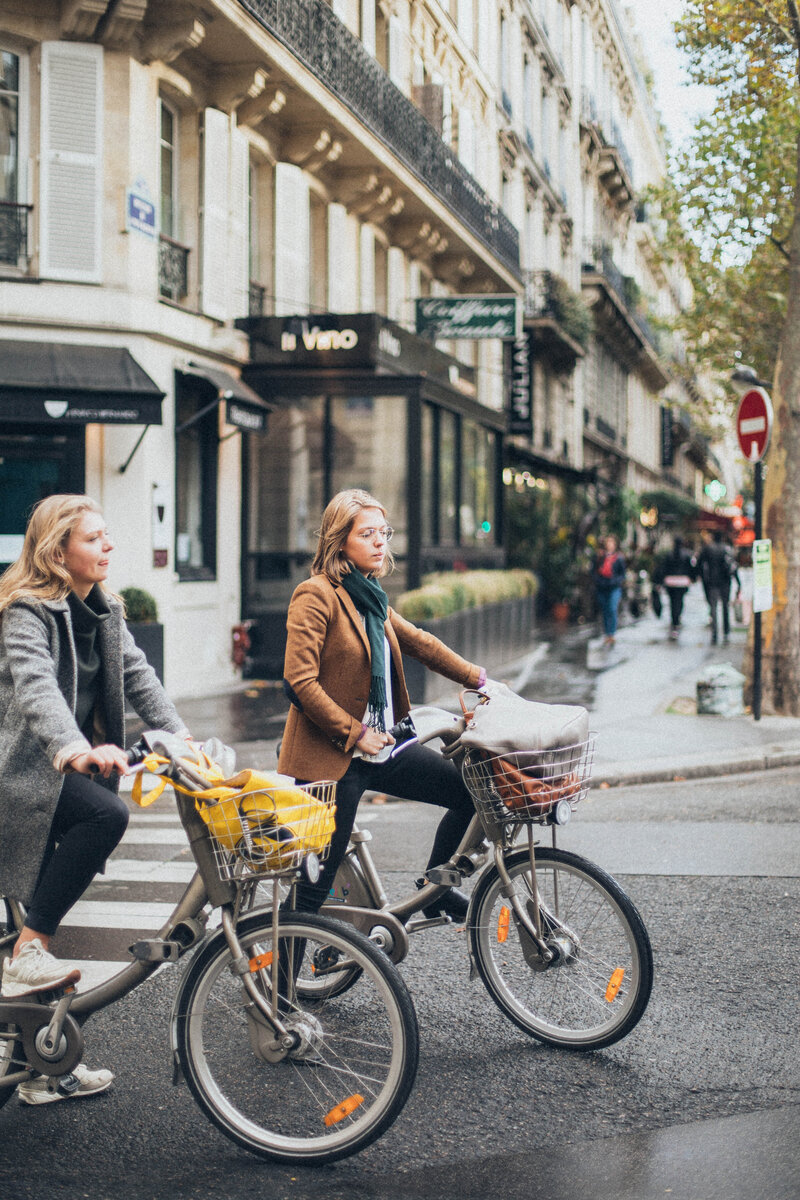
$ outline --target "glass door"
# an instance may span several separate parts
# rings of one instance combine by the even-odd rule
[[[28,517],[35,503],[49,495],[63,492],[82,493],[85,487],[84,450],[84,427],[53,435],[41,431],[41,427],[18,426],[13,434],[0,435],[0,570],[4,569],[20,555]]]

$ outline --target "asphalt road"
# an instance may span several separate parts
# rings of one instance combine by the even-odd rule
[[[752,1115],[781,1117],[800,1101],[800,1065],[797,1052],[797,957],[800,869],[797,853],[786,852],[776,874],[775,855],[797,837],[800,770],[790,769],[763,774],[597,792],[563,835],[562,845],[588,854],[615,873],[640,908],[653,941],[656,975],[653,996],[642,1022],[624,1042],[599,1052],[578,1055],[542,1046],[515,1029],[492,1004],[478,979],[470,981],[464,934],[452,927],[433,930],[415,940],[402,970],[415,998],[423,1040],[417,1086],[403,1114],[383,1139],[356,1157],[326,1168],[300,1169],[261,1162],[231,1144],[206,1121],[184,1087],[172,1088],[167,1036],[169,1007],[178,974],[173,967],[87,1026],[87,1059],[117,1072],[115,1088],[101,1097],[30,1110],[13,1099],[0,1113],[0,1195],[6,1200],[169,1200],[256,1197],[326,1200],[396,1197],[466,1200],[469,1196],[556,1196],[543,1179],[556,1179],[574,1200],[604,1195],[692,1197],[769,1195],[775,1200],[794,1194],[733,1168],[721,1192],[691,1190],[679,1155],[662,1152],[663,1168],[650,1189],[626,1190],[622,1176],[638,1161],[657,1162],[659,1141],[683,1125],[687,1144],[713,1130],[730,1131],[731,1153]],[[422,805],[362,806],[390,893],[405,889],[427,856],[433,814]],[[769,1159],[778,1164],[781,1146],[766,1144]]]

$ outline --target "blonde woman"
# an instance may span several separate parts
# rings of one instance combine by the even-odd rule
[[[361,794],[368,789],[446,807],[427,866],[442,865],[456,848],[475,810],[457,769],[431,749],[413,744],[392,757],[385,757],[394,740],[389,730],[409,712],[409,699],[403,674],[402,653],[408,654],[440,674],[466,687],[483,686],[486,671],[459,657],[434,636],[415,627],[390,608],[379,581],[394,565],[388,545],[392,535],[384,506],[366,491],[351,489],[336,494],[325,510],[310,578],[295,590],[288,609],[284,688],[292,702],[281,746],[279,769],[302,781],[325,778],[338,780],[336,826],[330,854],[318,884],[298,884],[297,907],[315,912],[324,901],[346,849]],[[461,920],[466,916],[467,897],[453,888],[430,908]]]
[[[118,776],[127,772],[124,744],[124,714],[127,701],[150,727],[185,733],[185,726],[124,624],[123,605],[105,586],[114,545],[97,504],[85,495],[54,495],[34,507],[19,559],[0,578],[0,892],[27,904],[26,925],[3,968],[2,993],[5,997],[27,996],[78,980],[81,974],[49,953],[50,940],[62,919],[103,866],[125,832],[129,811],[117,794]],[[62,1079],[37,1078],[18,1087],[21,1100],[35,1104],[106,1090],[113,1078],[110,1071],[90,1071],[82,1064]]]

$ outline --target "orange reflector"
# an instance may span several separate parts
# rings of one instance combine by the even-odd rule
[[[497,937],[498,943],[503,943],[507,940],[508,936],[510,921],[510,910],[507,906],[503,906],[500,911],[498,919]]]
[[[324,1123],[326,1127],[331,1127],[347,1117],[364,1102],[364,1097],[357,1093],[346,1099],[327,1113],[324,1118]]]
[[[625,972],[623,968],[616,968],[612,974],[606,989],[605,996],[606,1001],[610,1003],[615,999],[620,989],[624,976]]]
[[[249,972],[253,973],[271,966],[273,960],[273,956],[272,952],[268,952],[249,959]]]

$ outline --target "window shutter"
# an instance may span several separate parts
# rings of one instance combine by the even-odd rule
[[[43,42],[42,48],[41,93],[40,246],[40,273],[41,277],[68,281],[98,283],[102,281],[102,168],[103,52],[100,46],[66,42]]]
[[[277,162],[275,170],[275,293],[276,315],[308,312],[310,285],[309,273],[310,239],[310,220],[308,184],[301,169],[292,164]]]
[[[204,113],[201,278],[202,311],[212,318],[224,320],[230,315],[228,309],[228,212],[229,168],[229,124],[227,114],[209,107]]]
[[[249,143],[243,132],[233,129],[231,139],[230,219],[229,224],[230,258],[230,296],[231,314],[234,318],[247,316],[249,311],[250,241],[249,202],[249,180],[250,152]]]

